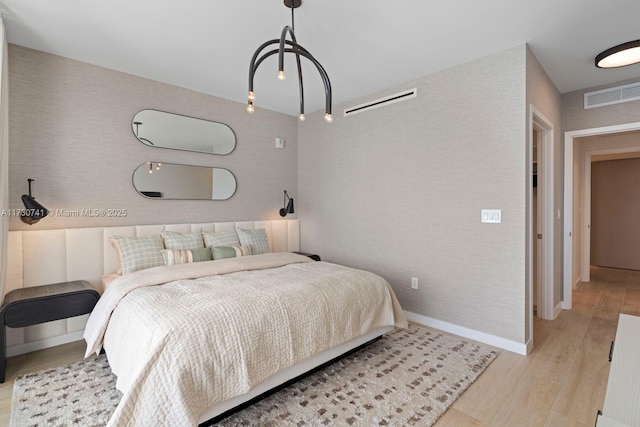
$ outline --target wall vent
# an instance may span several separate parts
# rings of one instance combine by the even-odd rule
[[[614,87],[598,91],[590,92],[584,94],[584,108],[586,109],[638,100],[640,100],[640,82]]]
[[[394,103],[400,102],[417,96],[417,87],[409,90],[404,91],[391,95],[348,108],[344,109],[344,117],[346,117],[373,109],[378,108]]]

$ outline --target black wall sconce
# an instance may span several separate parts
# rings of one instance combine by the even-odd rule
[[[28,177],[29,194],[20,196],[25,207],[25,211],[20,216],[22,221],[30,225],[37,223],[41,219],[47,216],[49,212],[48,210],[35,200],[31,193],[31,183],[35,180]]]
[[[287,192],[285,189],[284,194],[284,196],[283,201],[284,199],[283,207],[279,212],[281,217],[285,217],[287,214],[291,213],[291,214],[295,213],[294,206],[294,199],[289,197]]]

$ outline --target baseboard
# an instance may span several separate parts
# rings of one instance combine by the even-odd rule
[[[582,281],[582,276],[578,277],[575,281],[573,285],[573,290],[576,290],[578,288],[578,284]]]
[[[554,307],[553,314],[553,319],[555,320],[562,310],[563,308],[563,302],[561,301]]]
[[[74,332],[49,338],[43,340],[11,346],[6,349],[6,357],[10,357],[31,352],[72,342],[82,340],[83,338],[83,330]]]
[[[405,314],[408,320],[444,331],[506,350],[523,355],[527,355],[527,344],[515,342],[504,338],[489,334],[464,327],[411,312],[405,311]]]

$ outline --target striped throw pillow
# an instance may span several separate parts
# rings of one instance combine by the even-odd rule
[[[197,262],[212,260],[212,252],[207,248],[196,248],[192,249],[176,249],[178,250],[165,249],[161,251],[164,262],[164,265],[173,265]]]

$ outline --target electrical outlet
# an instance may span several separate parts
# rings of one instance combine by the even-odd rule
[[[412,277],[411,280],[411,288],[414,289],[418,289],[419,287],[418,282],[418,278],[416,277]]]

